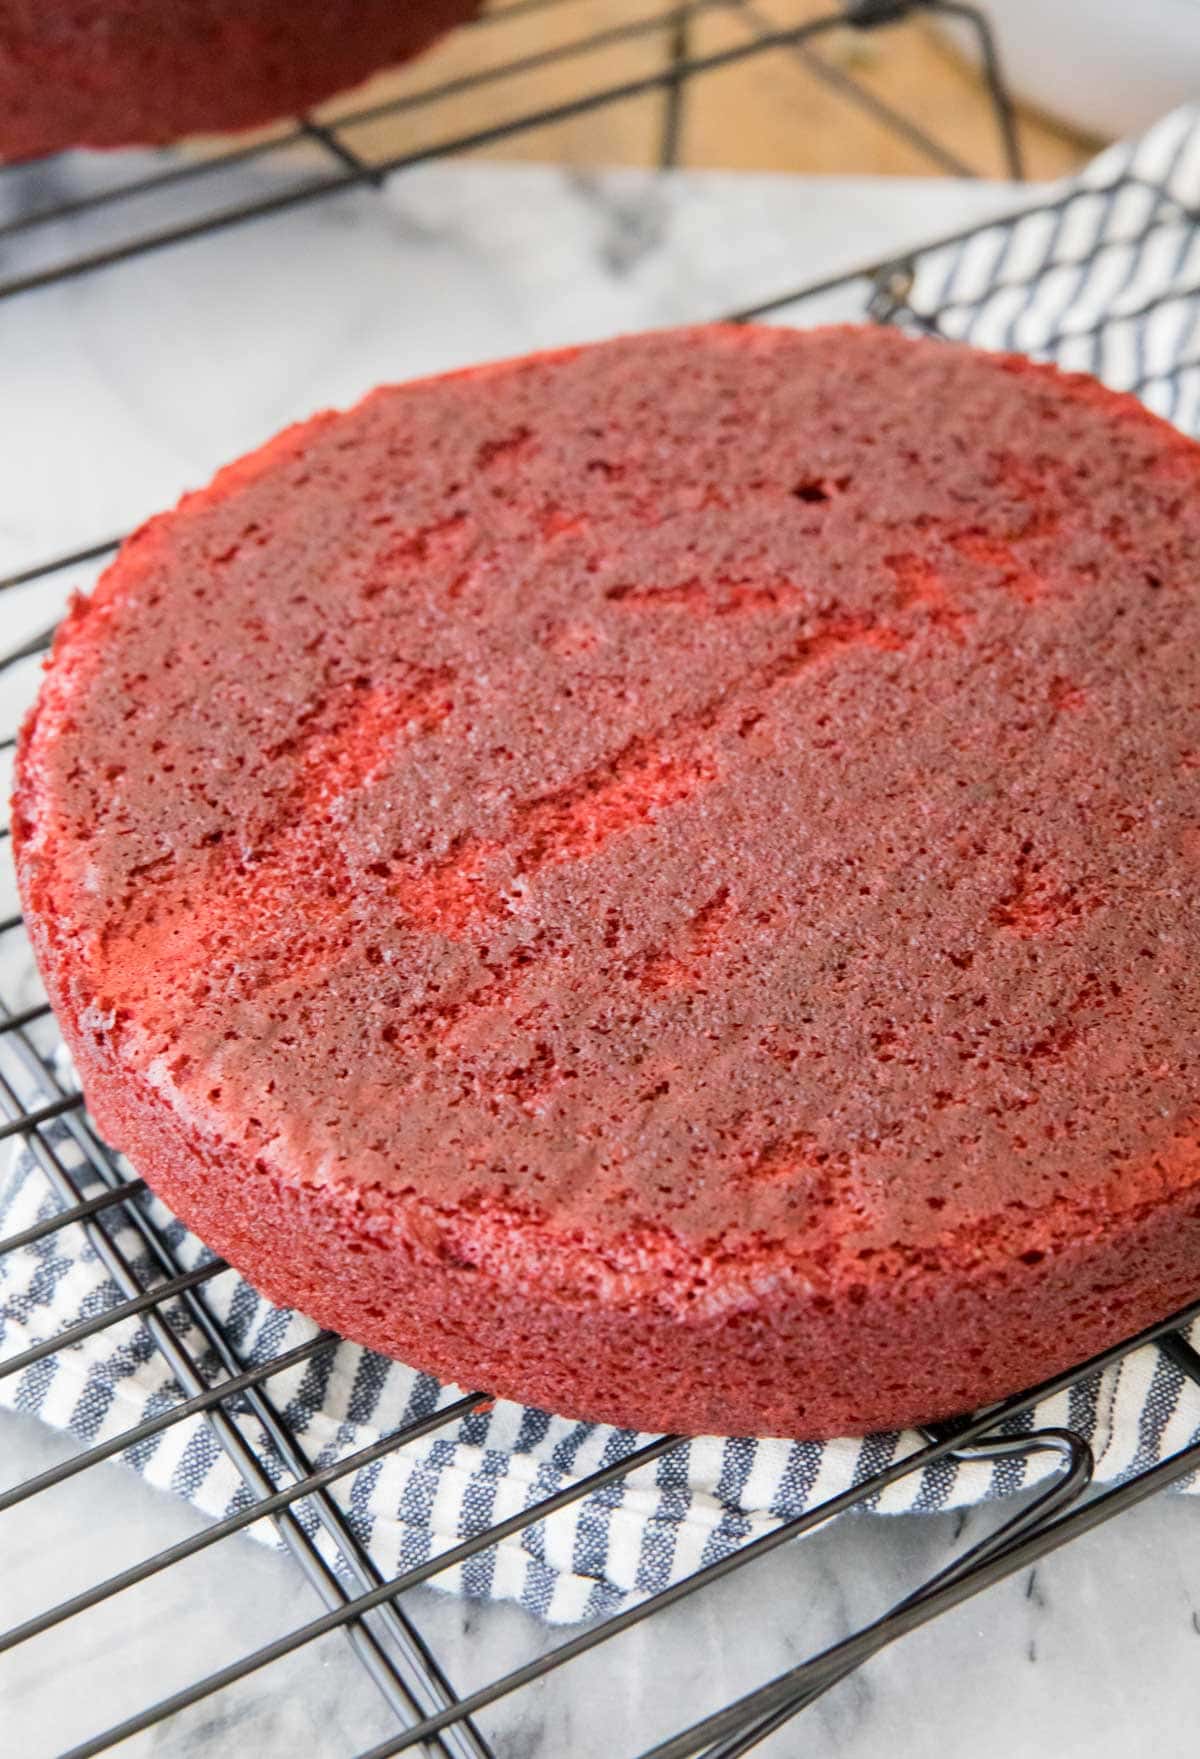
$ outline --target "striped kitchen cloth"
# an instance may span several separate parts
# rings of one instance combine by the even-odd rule
[[[1154,409],[1192,430],[1200,426],[1200,117],[1200,107],[1174,112],[1140,141],[1112,148],[1062,191],[1068,198],[921,255],[897,321],[914,324],[936,312],[942,333],[1049,357],[1140,393]],[[473,1596],[514,1600],[552,1622],[603,1614],[672,1582],[874,1472],[916,1444],[916,1436],[891,1434],[818,1443],[699,1438],[434,1578],[437,1586]],[[502,1402],[339,1480],[336,1493],[356,1536],[388,1575],[401,1572],[630,1453],[647,1438]],[[180,1390],[145,1326],[132,1318],[0,1381],[0,1402],[40,1416],[90,1446],[176,1403]],[[338,1343],[270,1379],[270,1397],[315,1466],[323,1466],[428,1413],[450,1395],[435,1380],[348,1343]],[[1101,1480],[1120,1481],[1200,1436],[1200,1400],[1168,1359],[1149,1347],[1036,1407],[1017,1427],[1069,1426],[1091,1440]],[[70,1227],[0,1256],[0,1352],[8,1357],[114,1305],[121,1297],[78,1228]],[[217,1517],[248,1507],[252,1499],[209,1427],[198,1417],[172,1426],[121,1455],[148,1480]],[[953,1508],[1027,1487],[1056,1468],[1051,1456],[941,1462],[890,1486],[869,1505],[880,1512]],[[204,1299],[242,1363],[260,1365],[315,1335],[309,1319],[271,1305],[231,1271],[205,1285]],[[0,1178],[0,1236],[10,1236],[55,1213],[57,1205],[30,1151],[21,1149]],[[148,1193],[136,1199],[163,1234],[182,1270],[204,1263],[206,1249]],[[221,1373],[210,1343],[180,1303],[170,1303],[170,1324],[211,1381]],[[120,1207],[106,1212],[104,1227],[147,1281],[154,1270],[141,1235]],[[235,1399],[228,1408],[254,1450],[288,1476],[251,1408]],[[65,1164],[81,1159],[75,1136],[61,1123],[47,1133]]]

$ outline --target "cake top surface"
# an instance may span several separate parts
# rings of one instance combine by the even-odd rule
[[[647,335],[378,391],[352,410],[295,427],[139,532],[61,632],[22,754],[16,830],[25,891],[83,1028],[107,1039],[202,1135],[235,1140],[277,1176],[353,1188],[366,1206],[514,1215],[596,1242],[783,1243],[813,1268],[986,1241],[1041,1215],[1147,1202],[1197,1167],[1200,845],[1200,447],[1089,380],[886,331],[718,328]]]

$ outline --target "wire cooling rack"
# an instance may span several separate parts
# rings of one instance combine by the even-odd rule
[[[1,1655],[267,1518],[324,1605],[324,1613],[72,1747],[67,1759],[105,1752],[335,1631],[342,1632],[394,1717],[395,1730],[358,1759],[418,1750],[448,1759],[501,1759],[486,1733],[489,1710],[630,1628],[687,1599],[942,1458],[1054,1455],[1058,1473],[1014,1514],[999,1510],[997,1527],[878,1619],[643,1752],[642,1759],[738,1759],[887,1644],[1200,1466],[1200,1443],[1185,1447],[1113,1489],[1095,1490],[1088,1442],[1066,1426],[1013,1433],[1013,1419],[1136,1349],[1154,1343],[1192,1383],[1200,1384],[1200,1358],[1184,1336],[1200,1301],[1124,1344],[983,1413],[925,1430],[909,1455],[639,1603],[566,1637],[502,1675],[462,1695],[405,1609],[406,1592],[672,1451],[680,1438],[665,1436],[414,1568],[387,1578],[352,1532],[331,1489],[349,1473],[436,1432],[450,1433],[486,1396],[448,1397],[438,1410],[317,1471],[271,1396],[272,1378],[337,1342],[326,1333],[250,1368],[214,1315],[208,1290],[229,1269],[218,1259],[185,1271],[164,1232],[135,1200],[144,1190],[91,1129],[80,1094],[63,1083],[55,1026],[44,1000],[24,1006],[0,993],[0,1138],[23,1137],[60,1208],[54,1216],[0,1242],[0,1254],[14,1252],[68,1228],[81,1228],[123,1296],[119,1304],[0,1363],[5,1378],[120,1322],[136,1317],[171,1370],[181,1396],[169,1409],[0,1493],[0,1516],[182,1421],[202,1417],[246,1484],[248,1506],[0,1633]],[[730,0],[749,23],[746,44],[705,57],[690,53],[688,36],[697,13],[714,0],[696,2],[522,61],[585,56],[616,34],[666,32],[669,53],[661,70],[634,83],[586,90],[572,100],[377,163],[356,154],[346,135],[376,112],[349,109],[332,123],[303,122],[272,139],[200,163],[167,158],[154,176],[25,214],[0,232],[0,247],[82,210],[139,212],[144,198],[204,190],[233,163],[306,145],[327,155],[328,169],[270,198],[196,212],[173,224],[130,229],[101,248],[0,280],[0,298],[20,295],[361,183],[377,182],[392,169],[651,90],[664,93],[660,157],[668,164],[677,153],[685,83],[714,66],[750,54],[803,49],[832,19],[784,32],[763,28],[746,0]],[[920,251],[902,261],[877,262],[729,315],[734,321],[802,316],[806,303],[834,291],[860,289],[863,309],[878,321],[952,332],[955,311],[913,299]],[[8,714],[31,696],[49,627],[0,659]],[[0,583],[46,590],[48,604],[64,571],[105,558],[116,539],[24,569]],[[977,21],[1009,164],[1019,169],[1009,111],[984,29]],[[29,965],[20,917],[0,919],[0,973]],[[137,1231],[150,1271],[147,1281],[105,1225],[118,1211]],[[861,23],[891,23],[917,8],[884,2],[850,8]],[[195,1323],[209,1348],[203,1362],[178,1341],[179,1309]],[[269,1444],[259,1453],[230,1416],[234,1408],[253,1411]],[[497,30],[513,13],[553,7],[560,0],[517,0],[476,27]],[[456,82],[458,91],[509,76],[515,64],[498,59],[493,70]],[[1059,222],[1078,197],[1068,192],[1031,209]],[[1085,268],[1093,245],[1072,256],[1070,227],[1061,227],[1061,262]],[[1163,190],[1142,223],[1152,230],[1173,207]],[[7,761],[14,746],[15,719],[0,729],[0,751]],[[987,224],[1001,241],[1016,227],[1017,215]],[[974,19],[966,7],[939,7]],[[1120,182],[1099,193],[1115,199]]]
[[[0,254],[20,243],[32,266],[0,275],[0,300],[36,290],[119,262],[332,196],[434,159],[475,151],[598,111],[661,95],[657,159],[666,168],[679,160],[686,91],[704,92],[705,76],[766,56],[788,57],[891,130],[943,171],[972,177],[977,171],[917,120],[900,112],[851,73],[821,56],[818,44],[839,28],[881,29],[926,12],[961,20],[974,34],[1006,173],[1016,181],[1022,177],[1022,157],[1014,116],[988,23],[974,7],[951,0],[851,0],[819,17],[782,28],[753,0],[684,0],[592,29],[573,0],[506,0],[464,27],[500,40],[485,65],[378,103],[340,102],[253,142],[202,156],[163,152],[159,168],[133,179],[117,176],[82,194],[33,205],[0,226]],[[515,55],[504,50],[505,27],[531,12],[541,14],[550,45]],[[94,221],[100,239],[93,248],[59,254],[54,249],[58,221]],[[254,161],[278,173],[278,186],[247,199],[229,199],[237,174]],[[570,80],[570,94],[554,102],[521,103],[527,77],[561,73]],[[659,63],[634,77],[610,78],[610,51],[643,46]],[[382,122],[411,128],[413,144],[401,152],[372,150]],[[720,46],[706,47],[698,40],[705,24],[721,22]],[[463,114],[475,117],[485,108],[494,119],[462,129]],[[19,165],[0,174],[19,177]]]

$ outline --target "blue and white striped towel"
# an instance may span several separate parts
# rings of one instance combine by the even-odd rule
[[[987,346],[1022,349],[1097,373],[1116,387],[1138,389],[1153,408],[1193,432],[1200,428],[1200,113],[1199,106],[1173,113],[1139,142],[1110,149],[1080,177],[1071,203],[922,256],[911,299],[920,310],[949,307],[942,330]],[[891,1434],[821,1443],[701,1438],[434,1579],[439,1586],[471,1595],[515,1600],[552,1622],[582,1619],[659,1588],[874,1472],[916,1441]],[[358,1537],[388,1573],[400,1572],[632,1451],[645,1437],[501,1403],[342,1480],[337,1495]],[[130,1319],[0,1382],[0,1400],[96,1444],[175,1403],[179,1390],[144,1326]],[[270,1393],[316,1465],[323,1465],[430,1411],[444,1394],[432,1379],[344,1342],[271,1379]],[[1029,1426],[1068,1424],[1091,1439],[1101,1480],[1120,1480],[1200,1436],[1200,1414],[1177,1369],[1154,1349],[1143,1349],[1089,1383],[1044,1401],[1028,1417]],[[120,1295],[74,1226],[0,1259],[0,1349],[8,1356],[114,1304]],[[249,1493],[201,1418],[172,1426],[122,1456],[147,1479],[218,1517],[249,1505]],[[871,1506],[882,1512],[950,1508],[1016,1490],[1055,1468],[1041,1455],[993,1462],[945,1460],[888,1488]],[[247,1366],[262,1363],[314,1335],[310,1320],[273,1307],[231,1272],[208,1284],[204,1296]],[[11,1234],[54,1212],[56,1206],[30,1153],[22,1151],[0,1180],[0,1235]],[[184,1269],[204,1261],[204,1248],[150,1196],[139,1200],[165,1231]],[[118,1209],[104,1223],[143,1274],[151,1272],[140,1237]],[[191,1352],[216,1372],[204,1338],[181,1308],[171,1322]],[[265,1459],[273,1453],[252,1412],[233,1406],[235,1420]],[[56,1129],[64,1159],[78,1152],[65,1128]]]

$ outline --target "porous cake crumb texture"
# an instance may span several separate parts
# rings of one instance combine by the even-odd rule
[[[1197,902],[1200,897],[1200,450],[1132,402],[1050,369],[876,330],[709,329],[643,336],[377,392],[353,410],[295,427],[138,532],[61,633],[21,751],[16,832],[21,878],[44,970],[99,1122],[179,1212],[274,1298],[442,1375],[565,1411],[649,1428],[813,1434],[938,1416],[1041,1377],[1200,1293]]]

